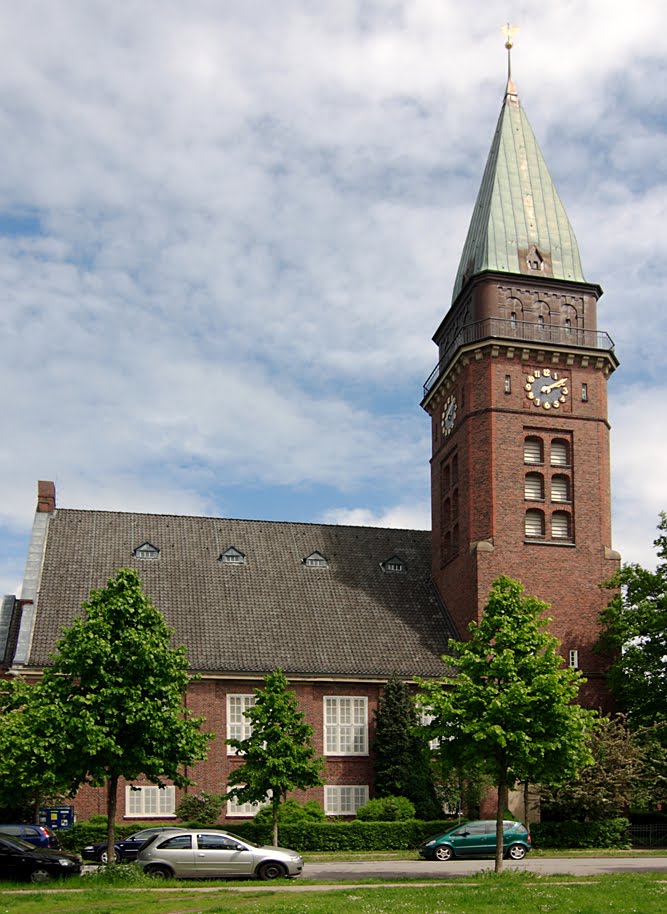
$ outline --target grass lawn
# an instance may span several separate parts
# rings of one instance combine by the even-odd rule
[[[661,874],[619,875],[566,880],[561,877],[548,878],[511,873],[500,876],[487,873],[467,880],[424,886],[335,887],[328,891],[304,884],[299,892],[299,881],[286,881],[265,887],[246,883],[173,883],[166,887],[153,888],[95,885],[76,891],[82,884],[72,879],[63,892],[56,887],[40,888],[3,885],[0,889],[0,914],[242,914],[246,912],[262,914],[419,914],[572,914],[662,914],[667,908],[667,882]]]

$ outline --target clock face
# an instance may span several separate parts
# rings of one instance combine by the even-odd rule
[[[547,368],[534,369],[526,376],[525,389],[528,399],[537,407],[547,410],[560,408],[561,404],[566,402],[569,392],[567,377],[562,375],[558,372]]]
[[[457,411],[457,403],[454,395],[453,394],[445,401],[441,419],[441,425],[442,431],[445,436],[449,435],[455,423]]]

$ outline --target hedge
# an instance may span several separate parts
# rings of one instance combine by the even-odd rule
[[[339,851],[410,850],[415,849],[430,836],[441,833],[457,824],[458,819],[427,822],[420,820],[406,820],[391,822],[364,822],[355,820],[351,822],[344,821],[312,822],[279,826],[279,841],[281,845],[303,851]],[[261,825],[252,820],[231,824],[209,824],[167,822],[118,824],[116,828],[116,838],[123,838],[142,828],[147,828],[153,825],[170,825],[176,827],[222,828],[230,833],[257,843],[270,845],[272,841],[272,826]],[[65,848],[79,852],[88,844],[105,842],[106,834],[106,825],[98,820],[74,825],[71,829],[59,831],[59,838]]]
[[[442,833],[456,825],[458,820],[423,821],[414,819],[390,822],[336,821],[284,824],[279,827],[279,841],[282,846],[296,849],[301,852],[414,850],[430,836]],[[627,848],[631,846],[628,830],[630,823],[625,817],[586,823],[573,821],[532,823],[530,829],[533,846],[537,848],[569,849],[584,848]],[[157,825],[180,827],[221,828],[243,839],[269,845],[273,842],[271,827],[251,820],[227,824],[177,823],[172,820],[164,822],[139,822],[118,824],[116,828],[117,838],[123,838],[141,829]],[[71,829],[59,831],[59,837],[64,848],[78,852],[88,844],[105,842],[107,825],[98,819],[87,823],[76,824]]]
[[[586,822],[571,821],[534,823],[530,825],[530,830],[533,847],[541,848],[564,849],[616,848],[621,849],[632,847],[628,831],[630,824],[628,818],[618,818]]]

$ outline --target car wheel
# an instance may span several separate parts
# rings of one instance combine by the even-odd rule
[[[454,855],[451,847],[447,845],[442,845],[437,847],[434,853],[435,859],[442,861],[447,861],[452,859]]]
[[[267,862],[258,866],[257,874],[261,880],[272,880],[286,875],[286,869],[282,864],[275,862]]]
[[[46,868],[36,867],[31,873],[29,878],[31,883],[41,883],[49,881],[51,878],[51,873]]]
[[[99,852],[98,857],[100,863],[106,865],[109,861],[109,856],[106,849],[104,849]],[[114,849],[112,863],[116,863],[120,862],[121,858],[118,852]]]
[[[515,860],[519,860],[523,859],[526,855],[526,850],[524,846],[519,844],[514,844],[509,847],[507,854],[510,859]]]
[[[144,868],[144,872],[156,879],[164,880],[173,878],[173,871],[167,866],[159,864],[150,864]]]

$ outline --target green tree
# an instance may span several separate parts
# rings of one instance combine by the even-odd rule
[[[36,823],[40,806],[49,798],[61,802],[69,787],[68,778],[53,768],[53,736],[62,722],[57,720],[58,709],[50,707],[48,701],[41,695],[42,683],[38,681],[32,685],[20,678],[0,681],[0,806],[8,812],[3,818],[9,821],[17,816],[20,821],[29,818]]]
[[[398,796],[407,798],[414,804],[416,815],[423,819],[435,819],[441,817],[442,809],[437,800],[433,780],[426,727],[420,726],[413,696],[405,683],[397,678],[392,678],[386,683],[375,714],[375,733],[373,745],[375,794],[378,798]]]
[[[474,770],[489,776],[498,791],[496,824],[497,846],[495,870],[501,873],[503,865],[503,820],[507,806],[509,789],[514,783],[527,780],[551,784],[561,783],[590,761],[586,732],[592,725],[594,714],[574,703],[581,680],[580,672],[565,667],[557,651],[558,641],[546,631],[549,620],[543,614],[547,605],[527,594],[519,582],[503,576],[494,582],[480,622],[470,624],[470,641],[450,641],[450,654],[443,656],[444,664],[457,672],[440,680],[422,682],[424,706],[432,708],[435,718],[430,728],[440,739],[440,757],[445,769]]]
[[[305,789],[322,784],[320,774],[323,767],[323,760],[315,756],[312,741],[313,729],[305,720],[303,713],[299,710],[295,693],[288,689],[288,682],[280,669],[267,675],[264,680],[264,689],[255,689],[256,703],[244,712],[251,724],[251,735],[244,740],[230,739],[226,741],[243,757],[243,763],[229,775],[228,784],[237,785],[228,791],[226,797],[236,797],[240,802],[261,803],[269,800],[272,808],[273,842],[278,843],[278,811],[288,792],[295,789]]]
[[[603,629],[599,642],[601,650],[610,650],[615,654],[609,672],[610,686],[621,708],[627,713],[630,724],[635,728],[662,726],[660,730],[663,745],[667,746],[667,515],[663,512],[658,526],[659,534],[654,542],[658,559],[656,571],[651,572],[636,564],[625,564],[605,586],[617,590],[601,614]]]
[[[624,814],[627,808],[644,805],[646,796],[653,793],[656,776],[652,758],[636,734],[627,727],[625,719],[621,716],[600,718],[589,734],[589,744],[594,763],[578,771],[572,779],[557,787],[545,787],[541,788],[542,810],[546,818],[585,820],[612,818]]]
[[[107,787],[108,847],[114,847],[118,779],[134,780],[141,775],[161,787],[167,779],[179,787],[190,783],[182,767],[204,758],[211,734],[200,732],[202,720],[192,716],[182,705],[189,679],[184,647],[171,648],[172,631],[142,589],[140,579],[133,570],[120,570],[103,589],[93,591],[89,600],[83,604],[85,615],[65,630],[38,686],[24,696],[21,751],[27,766],[35,739],[40,750],[46,740],[50,745],[50,757],[43,760],[54,783],[66,785],[71,795],[84,783]]]

